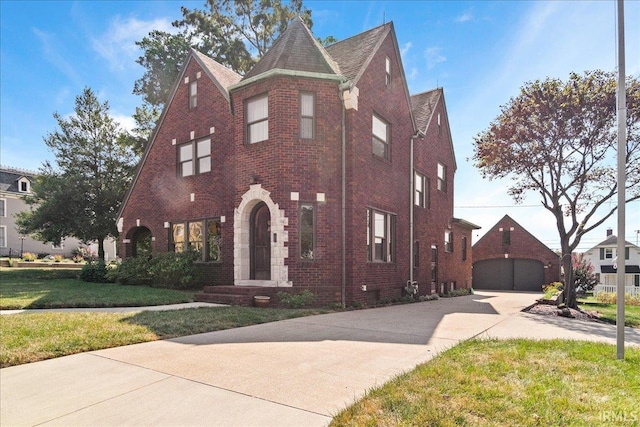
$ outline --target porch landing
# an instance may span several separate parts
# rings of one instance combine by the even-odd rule
[[[282,288],[259,286],[232,286],[205,286],[201,292],[196,293],[194,298],[196,302],[205,302],[244,306],[253,306],[253,297],[257,295],[264,296],[269,296],[272,298],[271,305],[274,305],[277,292],[282,291]]]

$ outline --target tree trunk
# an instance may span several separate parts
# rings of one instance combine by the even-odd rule
[[[577,305],[575,288],[572,265],[572,260],[571,253],[564,253],[562,260],[562,264],[564,272],[564,302],[566,306],[570,308],[577,309]]]
[[[98,259],[104,261],[105,259],[104,240],[104,238],[98,238]]]

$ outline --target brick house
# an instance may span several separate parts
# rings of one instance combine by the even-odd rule
[[[453,187],[456,164],[442,88],[410,97],[392,22],[323,48],[300,19],[295,19],[259,62],[243,77],[194,50],[190,53],[172,91],[119,214],[122,253],[125,257],[136,256],[140,242],[151,242],[152,252],[183,251],[187,246],[200,251],[202,279],[211,300],[226,300],[217,293],[242,293],[249,288],[268,295],[284,289],[293,292],[312,290],[319,304],[366,302],[400,295],[408,280],[418,281],[420,294],[435,292],[445,282],[446,288],[471,286],[471,223],[453,217]]]
[[[555,253],[509,216],[507,214],[491,228],[473,247],[473,278],[474,288],[481,289],[515,290],[524,291],[542,291],[542,285],[560,280],[560,262],[559,255]]]

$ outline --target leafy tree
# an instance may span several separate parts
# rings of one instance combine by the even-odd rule
[[[67,118],[53,113],[60,129],[48,134],[43,140],[55,155],[56,168],[47,160],[40,169],[40,173],[32,187],[32,194],[25,199],[32,209],[19,213],[17,222],[20,233],[34,235],[42,241],[58,244],[66,237],[75,237],[84,242],[98,241],[98,258],[104,259],[104,238],[117,236],[116,218],[122,199],[131,180],[137,159],[130,146],[123,144],[127,139],[117,123],[109,115],[109,106],[107,102],[101,104],[91,89],[85,88],[82,94],[75,99],[75,114]]]
[[[474,162],[485,178],[510,178],[509,193],[517,203],[522,201],[527,192],[532,191],[539,193],[543,207],[553,214],[559,235],[566,283],[573,283],[571,255],[584,235],[600,225],[616,211],[617,185],[617,160],[616,77],[613,72],[591,71],[580,75],[573,72],[567,81],[551,79],[526,83],[521,89],[520,94],[501,107],[501,113],[486,130],[474,137]],[[626,81],[627,102],[626,187],[627,202],[640,198],[640,83],[638,78],[628,77]],[[575,286],[565,286],[565,302],[570,307],[576,308]]]
[[[595,270],[589,259],[585,257],[583,253],[578,254],[573,254],[572,259],[573,275],[576,288],[580,287],[584,291],[592,290],[597,283],[596,277],[594,272]]]
[[[246,73],[264,54],[276,39],[296,16],[300,15],[308,26],[312,26],[311,11],[303,7],[302,0],[292,0],[285,5],[281,0],[206,0],[205,10],[181,8],[183,18],[172,23],[180,32],[173,34],[161,31],[153,31],[136,44],[143,52],[136,62],[145,68],[143,76],[135,82],[133,93],[143,97],[143,106],[136,111],[137,128],[134,132],[138,145],[146,143],[165,103],[174,82],[191,48],[195,49],[220,63],[241,74]],[[326,39],[329,43],[334,40],[331,36]]]

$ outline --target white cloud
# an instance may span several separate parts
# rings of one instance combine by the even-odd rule
[[[441,49],[438,47],[431,47],[424,50],[424,55],[427,61],[427,68],[430,69],[434,68],[438,64],[446,61],[448,59],[441,53]]]
[[[136,126],[135,119],[131,116],[118,113],[110,113],[110,117],[118,123],[120,124],[121,128],[131,132]]]
[[[401,57],[403,57],[404,58],[406,53],[409,51],[412,46],[412,44],[409,40],[409,42],[405,43],[403,47],[402,47],[400,51]]]
[[[117,15],[110,23],[108,29],[100,36],[92,40],[92,48],[109,63],[109,66],[112,71],[121,71],[130,66],[134,65],[140,51],[135,42],[148,35],[150,31],[155,30],[170,32],[176,32],[168,19],[160,18],[149,21],[145,21],[132,17],[124,19]]]
[[[81,80],[72,62],[68,61],[62,51],[62,45],[55,35],[44,32],[34,27],[32,31],[40,41],[44,56],[45,59],[50,63],[71,81],[77,85],[81,84]]]
[[[463,14],[455,18],[454,21],[457,22],[461,23],[470,21],[474,19],[474,17],[471,10],[469,9],[465,11],[464,10]]]

